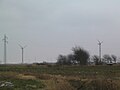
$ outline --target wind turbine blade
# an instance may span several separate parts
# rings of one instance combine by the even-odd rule
[[[18,45],[22,48],[22,47],[19,43]]]
[[[27,46],[27,45],[23,47],[24,48],[28,47]]]
[[[100,41],[98,39],[97,41],[100,43]]]

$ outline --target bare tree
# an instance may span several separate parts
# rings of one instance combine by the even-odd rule
[[[71,50],[73,50],[74,57],[78,64],[81,65],[87,65],[88,64],[88,60],[90,55],[89,55],[88,51],[87,51],[80,47],[75,47]]]
[[[104,62],[109,63],[116,63],[117,59],[117,56],[113,55],[111,55],[105,54],[103,57]]]
[[[111,55],[112,60],[115,64],[117,60],[117,56],[113,55]]]
[[[57,60],[57,64],[62,65],[71,65],[72,63],[72,58],[69,54],[69,57],[64,55],[59,55]]]
[[[99,60],[99,56],[95,55],[91,57],[93,58],[92,59],[95,64],[96,65],[100,65],[101,63],[100,58]]]

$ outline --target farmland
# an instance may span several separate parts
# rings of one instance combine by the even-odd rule
[[[120,90],[120,66],[69,66],[45,65],[1,65],[0,68],[0,90],[39,90]],[[10,82],[14,85],[12,86],[2,86],[3,84],[3,82]]]

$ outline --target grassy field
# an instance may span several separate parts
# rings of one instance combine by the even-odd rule
[[[29,65],[1,65],[0,68],[0,90],[120,90],[120,66],[59,66],[45,65],[41,66]],[[10,82],[14,85],[12,86],[5,86],[5,82]]]

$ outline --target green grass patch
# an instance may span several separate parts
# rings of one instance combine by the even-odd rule
[[[13,78],[15,79],[10,78],[12,79],[8,78],[0,78],[0,81],[9,82],[10,82],[15,86],[11,87],[6,87],[8,86],[4,87],[0,87],[0,90],[35,90],[40,89],[45,87],[45,85],[39,80],[29,80],[17,79]]]

